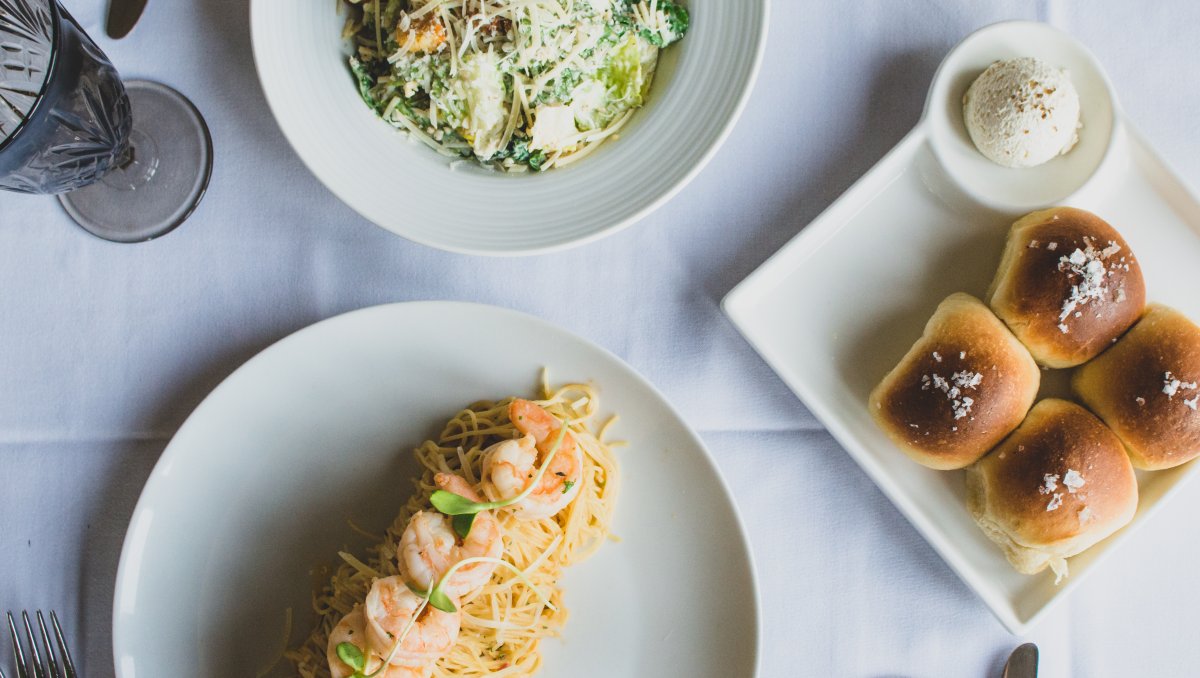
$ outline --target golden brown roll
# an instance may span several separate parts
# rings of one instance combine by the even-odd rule
[[[1040,364],[1057,369],[1079,365],[1101,353],[1140,318],[1145,306],[1145,284],[1138,262],[1123,237],[1105,221],[1090,212],[1065,206],[1030,213],[1013,224],[998,271],[989,291],[988,304],[1027,347]]]
[[[1020,427],[999,446],[967,471],[968,508],[985,534],[1002,548],[1011,564],[1022,574],[1035,574],[1049,566],[1059,578],[1067,574],[1066,558],[1080,553],[1129,523],[1137,510],[1138,490],[1135,474],[1119,438],[1098,419],[1078,405],[1064,400],[1046,399],[1036,404]]]
[[[961,292],[944,299],[928,322],[922,336],[870,394],[869,408],[877,423],[900,448],[917,462],[934,469],[958,469],[973,463],[1018,426],[1034,401],[1040,382],[1040,371],[1026,349],[981,301]]]
[[[1174,309],[1155,304],[1129,332],[1100,357],[1080,368],[1073,377],[1073,388],[1081,400],[1112,429],[1125,445],[1134,466],[1150,470],[1170,468],[1200,456],[1200,328]]]

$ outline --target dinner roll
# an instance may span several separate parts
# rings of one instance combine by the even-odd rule
[[[1030,354],[981,301],[969,295],[957,292],[943,301],[928,322],[921,337],[869,396],[869,408],[877,423],[902,450],[919,463],[934,469],[959,469],[976,461],[1019,425],[1032,404],[1039,387],[1040,373]]]
[[[1134,471],[1119,439],[1096,417],[1078,405],[1064,400],[1049,399],[1038,402],[1015,432],[967,472],[968,508],[985,534],[1003,549],[1010,563],[1021,573],[1034,574],[1049,566],[1059,578],[1067,574],[1066,558],[1080,553],[1132,521],[1137,508],[1138,488]]]
[[[1154,304],[1138,324],[1101,356],[1077,370],[1073,378],[1073,388],[1081,400],[1113,430],[1124,443],[1135,467],[1151,470],[1170,468],[1184,463],[1200,455],[1200,328],[1174,309]]]
[[[988,304],[1027,347],[1040,364],[1058,369],[1078,365],[1101,353],[1138,320],[1145,307],[1145,285],[1138,262],[1122,236],[1106,222],[1090,212],[1067,207],[1058,207],[1030,213],[1013,224],[1002,259],[988,295]]]

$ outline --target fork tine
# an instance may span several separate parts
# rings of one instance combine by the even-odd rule
[[[79,678],[75,668],[58,619],[55,612],[52,609],[50,613],[51,620],[51,624],[55,634],[59,649],[62,655],[63,663],[65,674],[65,678]]]
[[[32,661],[33,672],[36,678],[47,678],[45,671],[32,629],[27,611],[22,611],[22,619],[24,627]]]
[[[8,625],[12,642],[14,660],[16,664],[17,674],[17,678],[29,678],[28,669],[23,651],[19,642],[16,627],[12,613],[10,611],[6,613]]]
[[[54,650],[48,634],[42,611],[38,610],[36,614],[38,624],[43,645],[46,652],[48,667],[48,671],[50,678],[63,678],[59,670]],[[0,678],[4,678],[1,674]]]

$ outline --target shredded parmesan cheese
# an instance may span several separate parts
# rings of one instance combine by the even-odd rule
[[[649,92],[660,50],[682,38],[690,21],[685,0],[417,0],[366,3],[361,0],[342,0],[359,8],[347,23],[345,34],[355,45],[351,66],[364,100],[388,122],[448,156],[474,158],[495,169],[517,172],[567,165],[589,155],[599,143],[612,139]],[[540,118],[554,123],[551,136],[532,132]]]

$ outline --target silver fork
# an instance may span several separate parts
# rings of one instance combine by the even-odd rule
[[[27,612],[22,611],[21,615],[25,634],[25,644],[30,652],[28,660],[20,642],[17,626],[11,611],[6,614],[12,642],[13,653],[16,666],[16,678],[79,678],[77,674],[58,619],[55,612],[50,612],[51,624],[62,661],[61,669],[49,636],[41,610],[35,612],[46,659],[43,663]],[[0,670],[0,678],[6,678],[2,668]]]

